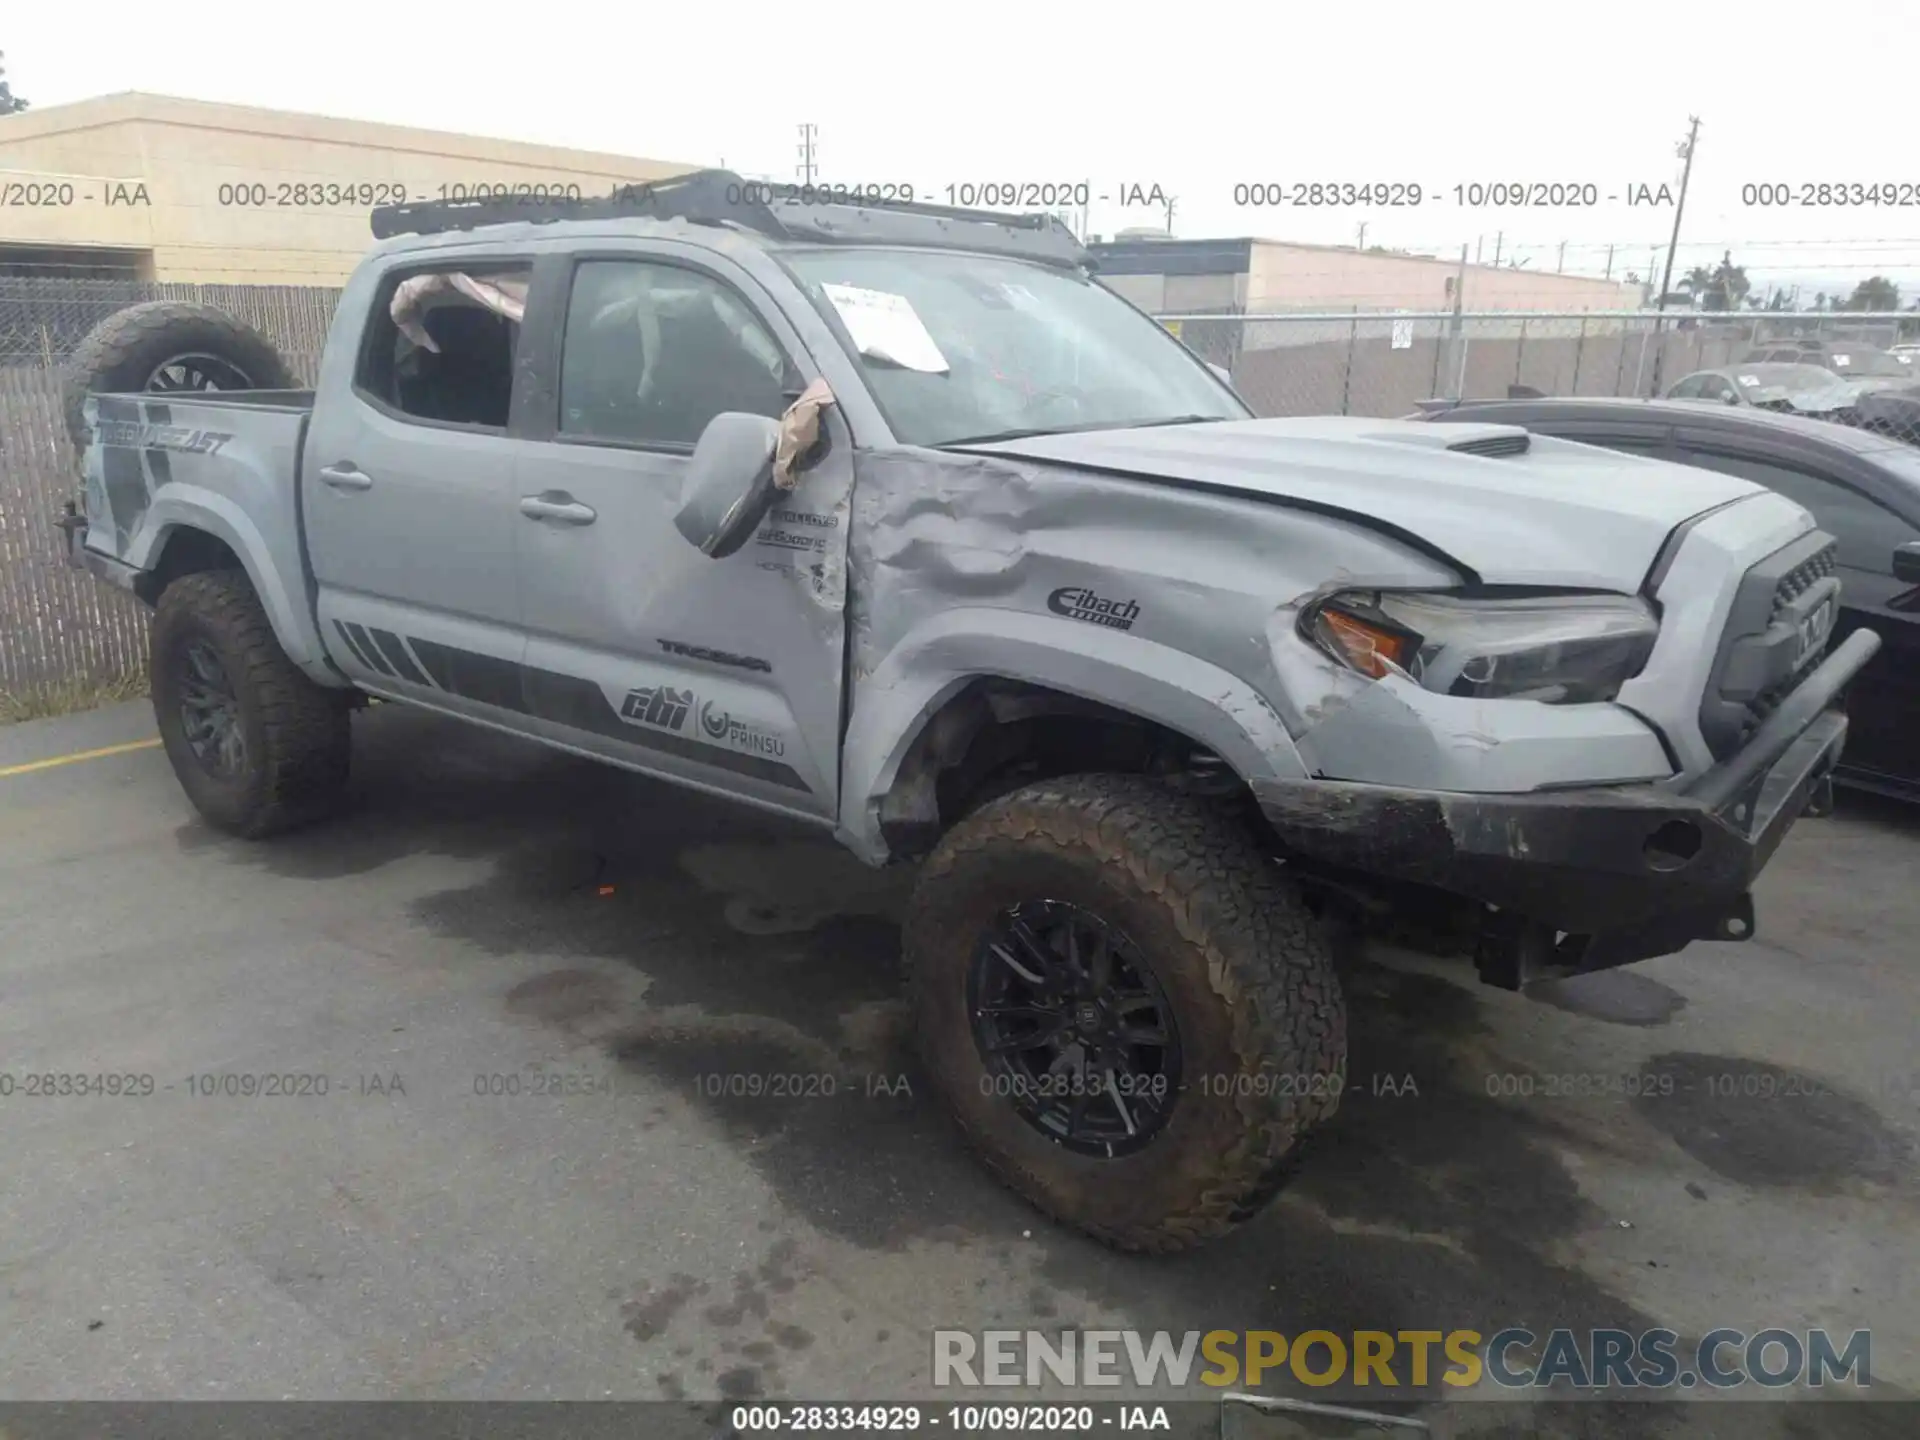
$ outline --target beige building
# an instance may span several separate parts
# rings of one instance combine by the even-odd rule
[[[1104,282],[1152,313],[1221,313],[1391,311],[1451,311],[1463,272],[1458,262],[1411,254],[1255,239],[1191,240],[1124,238],[1093,246]],[[1571,311],[1638,309],[1648,292],[1636,282],[1467,264],[1459,308],[1466,310]]]
[[[130,92],[0,117],[0,274],[116,273],[152,280],[245,284],[340,284],[372,241],[367,212],[378,204],[496,194],[602,197],[621,184],[657,179],[696,168],[685,164]]]

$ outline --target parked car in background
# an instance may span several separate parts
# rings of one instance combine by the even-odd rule
[[[1893,356],[1911,366],[1920,366],[1920,343],[1905,343],[1892,346],[1889,351]]]
[[[1839,378],[1832,372],[1814,364],[1769,362],[1699,371],[1678,380],[1666,391],[1666,398],[1766,409],[1852,423],[1860,387]]]
[[[1880,633],[1884,645],[1849,688],[1850,734],[1836,779],[1845,784],[1920,801],[1920,451],[1876,433],[1743,406],[1718,408],[1675,401],[1598,398],[1463,401],[1426,410],[1421,418],[1434,422],[1507,423],[1541,434],[1742,476],[1805,505],[1821,529],[1837,537],[1842,610],[1831,644],[1865,625]]]
[[[1881,389],[1920,384],[1920,373],[1915,370],[1915,362],[1874,347],[1846,342],[1802,338],[1775,342],[1749,351],[1740,363],[1744,365],[1763,363],[1807,364],[1820,367],[1868,389]]]

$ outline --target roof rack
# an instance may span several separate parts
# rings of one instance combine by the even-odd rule
[[[663,180],[622,184],[606,197],[579,199],[547,197],[484,197],[438,202],[415,202],[374,208],[370,218],[374,238],[463,232],[503,224],[619,219],[685,220],[691,223],[734,227],[775,239],[822,243],[919,244],[1014,255],[1070,267],[1093,269],[1093,257],[1058,218],[1048,213],[1009,214],[879,198],[822,185],[815,199],[812,187],[746,180],[730,170],[706,169]]]

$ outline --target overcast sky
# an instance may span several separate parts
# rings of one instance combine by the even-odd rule
[[[0,11],[0,45],[14,90],[40,108],[105,92],[136,89],[604,150],[793,179],[800,122],[817,125],[819,179],[903,183],[942,201],[949,183],[1090,181],[1092,231],[1165,223],[1161,210],[1118,206],[1123,185],[1178,195],[1174,229],[1181,236],[1253,235],[1327,243],[1366,243],[1457,253],[1462,244],[1556,268],[1599,274],[1614,244],[1613,274],[1646,270],[1672,229],[1672,208],[1627,205],[1633,186],[1678,186],[1676,147],[1694,113],[1703,121],[1676,275],[1731,248],[1759,284],[1782,277],[1836,286],[1878,272],[1902,281],[1904,304],[1920,298],[1920,101],[1909,70],[1920,36],[1920,0],[1865,0],[1818,9],[1763,0],[1622,7],[1470,0],[1453,3],[1100,5],[968,0],[964,3],[584,4],[437,7],[343,0],[302,10],[201,0],[179,14],[107,0],[71,5],[17,0]],[[1418,182],[1428,199],[1416,209],[1254,209],[1234,205],[1236,183]],[[1907,205],[1772,208],[1743,204],[1742,186],[1765,182],[1905,185]],[[1595,209],[1502,209],[1458,204],[1453,186],[1501,181],[1595,184]]]

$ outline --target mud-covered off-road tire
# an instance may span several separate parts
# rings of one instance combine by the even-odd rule
[[[158,601],[150,632],[151,691],[158,727],[168,758],[191,802],[213,826],[236,835],[260,839],[328,816],[345,802],[350,759],[348,693],[320,687],[287,658],[247,577],[237,570],[219,570],[188,575],[169,586]],[[243,758],[233,775],[217,774],[193,752],[182,713],[182,688],[191,681],[188,653],[197,643],[209,648],[232,685],[244,747]]]
[[[88,394],[146,392],[157,367],[181,355],[207,355],[219,360],[239,373],[253,389],[296,389],[298,382],[274,346],[251,326],[216,308],[192,302],[162,300],[137,304],[118,311],[101,321],[79,344],[65,370],[62,395],[64,419],[77,456],[89,443],[83,407]]]
[[[1142,776],[1084,775],[1027,786],[978,810],[953,828],[925,864],[911,903],[904,935],[909,999],[923,1063],[965,1135],[993,1173],[1044,1211],[1119,1249],[1150,1252],[1179,1251],[1219,1236],[1256,1212],[1276,1195],[1308,1130],[1334,1112],[1345,1084],[1347,1015],[1326,940],[1298,893],[1237,819],[1216,805]],[[1141,1148],[1109,1158],[1069,1149],[1044,1134],[999,1093],[972,1031],[966,980],[978,942],[1001,908],[1041,899],[1085,907],[1124,933],[1155,970],[1178,1026],[1181,1055],[1180,1096],[1161,1127]]]

